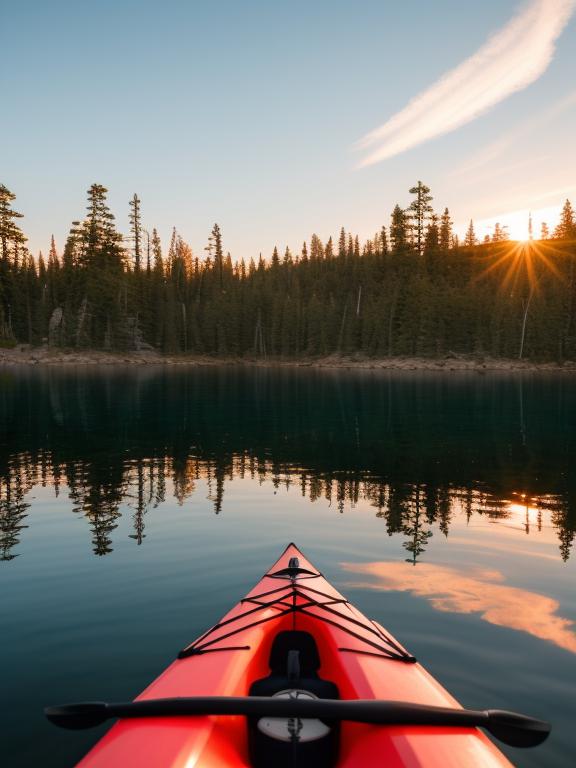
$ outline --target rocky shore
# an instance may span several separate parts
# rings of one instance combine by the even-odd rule
[[[333,369],[397,370],[406,371],[475,371],[480,373],[492,371],[509,372],[535,372],[539,371],[576,373],[576,361],[567,361],[563,363],[481,357],[470,357],[454,354],[448,354],[440,358],[396,357],[378,359],[338,356],[292,359],[217,357],[190,355],[164,355],[154,351],[130,352],[111,352],[96,350],[68,350],[45,347],[31,347],[27,345],[19,345],[11,349],[0,348],[0,366],[29,365],[51,366],[60,365],[92,366],[125,365],[191,365],[195,366],[222,365],[299,367]]]

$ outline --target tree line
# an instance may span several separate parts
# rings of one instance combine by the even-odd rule
[[[497,224],[492,235],[478,243],[472,220],[461,242],[454,232],[448,207],[438,216],[429,187],[420,182],[409,190],[413,198],[407,207],[394,206],[389,223],[365,241],[342,228],[337,237],[324,241],[314,233],[297,254],[275,247],[269,258],[234,260],[224,247],[221,229],[216,223],[200,258],[174,229],[168,248],[164,250],[156,229],[143,227],[141,202],[136,193],[130,201],[130,235],[120,235],[107,202],[107,189],[96,183],[88,189],[85,219],[73,222],[61,253],[52,238],[47,255],[31,256],[20,221],[23,216],[13,208],[15,194],[0,184],[0,347],[27,344],[69,349],[156,350],[165,354],[210,355],[232,357],[285,358],[332,355],[372,357],[466,355],[564,360],[576,358],[576,218],[568,199],[553,232],[544,223],[539,237],[522,243],[511,241],[504,226]]]

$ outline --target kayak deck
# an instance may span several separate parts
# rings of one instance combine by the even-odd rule
[[[345,599],[300,552],[292,543],[254,588],[220,622],[186,648],[172,664],[137,697],[138,701],[176,697],[205,696],[247,696],[256,682],[269,678],[271,652],[280,632],[312,635],[319,655],[318,678],[334,685],[341,699],[381,699],[457,708],[461,705],[380,625],[371,621]],[[130,765],[179,768],[228,766],[250,768],[247,720],[241,716],[183,716],[118,721],[79,764],[83,768],[118,768]],[[344,722],[340,723],[338,768],[357,768],[361,766],[452,768],[511,766],[509,762],[483,733],[475,728],[427,726],[380,726]]]

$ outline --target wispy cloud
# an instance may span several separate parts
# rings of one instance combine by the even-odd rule
[[[533,0],[526,5],[500,30],[491,36],[477,52],[416,97],[402,110],[394,115],[385,123],[365,136],[357,145],[358,150],[377,146],[360,162],[360,166],[368,166],[392,157],[433,138],[452,131],[476,118],[510,95],[528,86],[543,74],[551,62],[555,49],[555,43],[576,7],[576,0]]]
[[[470,157],[450,173],[451,176],[468,176],[472,181],[477,179],[476,173],[484,168],[496,166],[497,171],[501,166],[495,162],[507,154],[512,148],[516,146],[527,136],[540,132],[550,123],[557,120],[562,114],[576,105],[576,90],[571,92],[555,103],[538,114],[528,122],[524,121],[516,126],[504,135],[485,146]],[[533,157],[527,161],[533,163]]]

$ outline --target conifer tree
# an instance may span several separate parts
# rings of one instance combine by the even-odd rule
[[[430,194],[430,189],[420,181],[408,191],[416,197],[409,206],[406,213],[412,224],[412,229],[417,252],[421,255],[424,251],[425,233],[426,223],[433,212],[433,210],[430,204],[433,198]]]
[[[345,257],[347,249],[346,246],[346,233],[344,227],[341,227],[338,243],[338,256],[341,258]]]
[[[48,256],[48,264],[56,266],[59,265],[59,259],[54,236],[52,233],[51,237],[51,241],[50,248]]]
[[[324,258],[328,261],[330,261],[334,256],[333,238],[330,236],[326,244],[326,246],[324,252]]]
[[[424,247],[424,251],[427,255],[436,253],[439,248],[439,235],[438,216],[434,213],[430,218],[430,222],[426,230],[426,234]]]
[[[93,184],[88,191],[87,215],[85,220],[73,230],[79,246],[78,263],[82,267],[111,268],[121,271],[124,266],[124,253],[122,245],[122,237],[115,229],[115,218],[107,204],[107,189],[100,184]]]
[[[348,258],[353,258],[354,254],[354,240],[353,236],[350,232],[347,238],[347,254],[346,254]]]
[[[465,235],[464,242],[464,246],[471,247],[477,244],[477,240],[474,229],[473,220],[471,219],[467,230]]]
[[[505,228],[503,228],[499,222],[495,222],[494,231],[492,237],[492,242],[501,242],[507,239],[506,235],[507,235]]]
[[[576,237],[576,221],[573,209],[568,198],[565,202],[560,215],[560,220],[554,232],[554,237],[558,239],[569,240]]]
[[[392,243],[392,253],[399,253],[406,250],[408,243],[408,235],[406,217],[405,213],[397,203],[391,215],[390,236]]]
[[[221,230],[216,222],[213,227],[210,235],[208,239],[208,244],[205,249],[208,253],[209,257],[213,260],[214,266],[217,272],[221,291],[223,287],[223,251]]]
[[[317,234],[313,234],[311,238],[310,253],[310,257],[311,261],[317,261],[322,259],[324,254],[324,249],[321,241]]]
[[[388,240],[386,227],[382,225],[380,233],[380,253],[385,256],[388,252]]]
[[[542,240],[546,240],[550,237],[548,224],[546,222],[542,222],[541,227],[541,232],[540,239]]]
[[[134,264],[136,272],[140,272],[141,262],[141,245],[142,233],[141,222],[140,205],[141,201],[135,193],[129,203],[131,209],[129,217],[133,246],[134,258]]]
[[[125,325],[122,321],[127,309],[127,293],[122,281],[125,265],[122,237],[115,229],[114,217],[107,205],[107,189],[100,184],[93,184],[88,191],[87,217],[83,222],[73,225],[65,251],[65,258],[71,259],[71,266],[77,266],[81,270],[77,287],[82,294],[77,312],[75,338],[77,346],[83,344],[109,348],[114,345],[116,332],[124,333]]]
[[[153,261],[153,268],[156,273],[162,275],[163,273],[163,261],[161,243],[158,233],[156,228],[153,228],[151,241]]]
[[[5,185],[0,184],[0,245],[1,251],[0,255],[3,260],[8,260],[11,246],[14,253],[18,254],[18,249],[27,241],[20,229],[16,224],[15,220],[23,217],[23,214],[16,211],[11,207],[12,202],[16,199],[16,195],[9,190]]]
[[[440,222],[439,241],[440,249],[443,251],[447,251],[452,245],[452,223],[449,212],[449,209],[446,207],[441,217]]]

